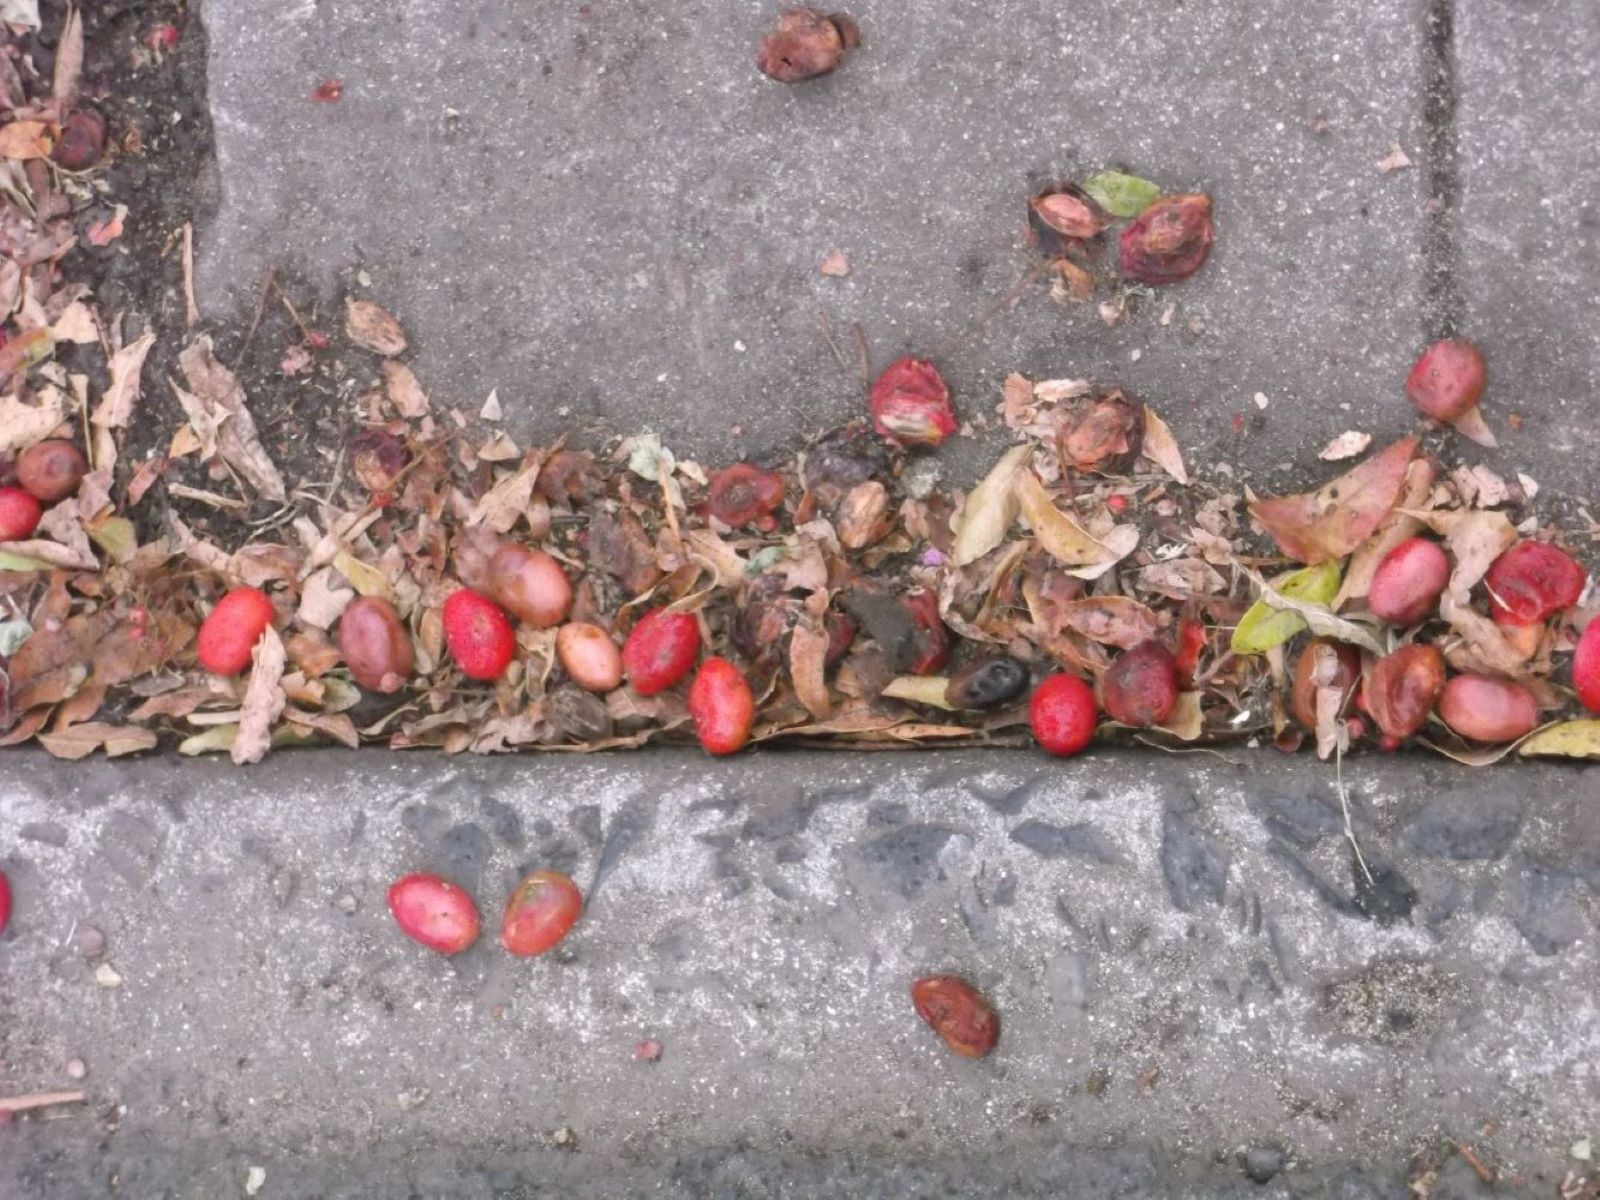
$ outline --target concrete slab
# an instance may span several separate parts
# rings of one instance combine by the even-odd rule
[[[1461,272],[1468,333],[1484,346],[1499,409],[1516,409],[1524,418],[1520,431],[1495,422],[1507,450],[1567,480],[1575,497],[1594,502],[1593,464],[1600,449],[1597,397],[1600,393],[1600,273],[1600,177],[1589,133],[1600,119],[1600,9],[1593,5],[1532,6],[1507,0],[1461,4],[1457,17],[1457,116],[1461,154]]]
[[[1589,775],[1553,768],[1474,773],[1408,757],[1350,764],[1355,827],[1379,883],[1356,887],[1327,768],[1303,759],[1117,756],[1053,765],[1028,754],[955,752],[937,758],[763,753],[710,769],[699,755],[668,752],[588,761],[282,753],[247,773],[213,762],[56,765],[17,751],[0,763],[0,856],[18,904],[0,951],[6,978],[0,1095],[60,1088],[69,1059],[87,1064],[90,1104],[1,1131],[0,1194],[49,1199],[97,1194],[108,1177],[127,1195],[228,1195],[259,1165],[277,1195],[837,1194],[857,1168],[886,1193],[1232,1197],[1247,1189],[1237,1155],[1279,1156],[1269,1196],[1320,1195],[1356,1160],[1374,1189],[1326,1195],[1392,1195],[1413,1151],[1459,1137],[1543,1196],[1600,1108],[1600,1022],[1595,1021],[1600,824]],[[396,933],[383,903],[388,882],[410,869],[439,869],[473,891],[492,929],[503,895],[530,864],[568,869],[589,895],[586,917],[554,959],[513,961],[488,937],[454,960],[423,952]],[[906,988],[918,974],[964,972],[990,993],[1004,1020],[999,1050],[981,1063],[951,1056],[912,1014]],[[634,1058],[641,1038],[662,1042],[659,1063]],[[105,935],[104,956],[83,953],[89,928]]]
[[[1420,153],[1419,18],[1415,6],[1356,0],[1330,5],[1039,3],[1035,0],[864,0],[852,6],[866,42],[833,77],[790,89],[753,69],[754,43],[780,6],[743,0],[513,6],[490,0],[361,0],[264,6],[252,0],[207,0],[211,100],[222,179],[222,206],[200,230],[200,287],[211,317],[250,305],[264,267],[279,261],[328,290],[362,270],[415,336],[420,374],[440,398],[474,407],[495,386],[514,425],[544,432],[591,420],[614,432],[656,426],[681,450],[714,459],[759,451],[860,412],[862,395],[848,328],[859,321],[878,367],[905,351],[937,355],[968,418],[991,414],[1005,373],[1085,374],[1136,388],[1165,413],[1197,462],[1239,461],[1270,485],[1280,463],[1315,469],[1314,451],[1347,427],[1387,437],[1412,423],[1400,386],[1421,335],[1422,173],[1376,169],[1394,143]],[[969,330],[1034,260],[1019,236],[1030,183],[1119,163],[1176,189],[1214,191],[1219,239],[1206,269],[1112,330],[1091,309],[1056,306],[1039,283],[1013,312]],[[854,264],[848,280],[822,279],[816,267],[836,247]],[[310,89],[330,76],[345,84],[337,104],[311,103]],[[846,354],[841,367],[820,327],[825,317]],[[992,449],[954,453],[968,474]]]

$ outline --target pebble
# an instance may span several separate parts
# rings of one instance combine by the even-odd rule
[[[78,928],[74,939],[77,950],[86,959],[91,960],[97,958],[104,953],[106,946],[106,936],[97,928],[85,925]]]
[[[1284,1154],[1280,1149],[1273,1147],[1252,1147],[1245,1152],[1243,1159],[1243,1169],[1247,1177],[1257,1184],[1265,1184],[1275,1177],[1282,1169],[1284,1164]]]
[[[419,1086],[407,1090],[400,1093],[397,1098],[399,1106],[403,1111],[410,1111],[417,1108],[426,1103],[430,1093],[428,1088]]]
[[[577,1146],[577,1137],[574,1130],[569,1127],[564,1126],[557,1129],[552,1136],[553,1144],[558,1148],[569,1150],[575,1150]]]
[[[358,902],[355,896],[345,893],[338,897],[336,903],[339,910],[347,915],[355,913],[358,907]]]
[[[87,1074],[87,1067],[83,1060],[76,1058],[72,1058],[65,1064],[65,1073],[71,1080],[83,1080]]]
[[[103,988],[112,989],[119,988],[123,982],[123,978],[109,963],[101,963],[96,969],[94,977],[96,983]]]

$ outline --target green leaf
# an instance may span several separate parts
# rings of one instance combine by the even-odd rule
[[[208,753],[226,752],[231,750],[239,728],[238,723],[228,723],[210,727],[198,734],[192,735],[181,742],[178,747],[178,752],[185,756],[195,756]]]
[[[1083,186],[1085,191],[1103,208],[1115,216],[1125,218],[1135,217],[1153,202],[1160,194],[1160,187],[1145,179],[1115,171],[1102,171],[1090,177]]]
[[[1576,758],[1600,759],[1600,719],[1577,719],[1554,725],[1535,733],[1520,745],[1519,754],[1526,756],[1558,756]]]
[[[0,571],[26,572],[45,571],[50,570],[50,564],[38,559],[5,551],[0,551]]]
[[[1231,647],[1236,654],[1259,654],[1283,644],[1308,627],[1308,619],[1299,612],[1274,607],[1265,597],[1256,601],[1237,625],[1232,636]],[[1274,581],[1272,586],[1284,598],[1310,605],[1329,606],[1337,592],[1340,582],[1340,570],[1338,562],[1328,562],[1287,574]]]

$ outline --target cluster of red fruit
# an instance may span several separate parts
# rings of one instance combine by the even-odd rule
[[[42,516],[42,505],[56,503],[74,494],[88,469],[83,453],[72,442],[61,439],[50,439],[31,446],[19,455],[13,467],[17,482],[16,486],[0,486],[0,542],[19,541],[33,536]]]

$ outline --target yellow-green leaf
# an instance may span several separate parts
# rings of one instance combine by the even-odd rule
[[[178,746],[178,753],[187,756],[195,756],[208,753],[223,753],[231,751],[238,729],[238,723],[228,723],[209,728],[202,732],[184,739]]]
[[[362,596],[389,599],[392,594],[386,577],[377,569],[355,558],[347,552],[341,551],[335,556],[332,566],[345,577]]]
[[[1263,597],[1255,602],[1240,621],[1232,636],[1231,647],[1236,654],[1259,654],[1283,644],[1308,627],[1308,620],[1298,612],[1276,608]],[[1274,588],[1286,598],[1308,604],[1328,606],[1337,593],[1340,581],[1340,568],[1336,561],[1292,572],[1273,581]]]
[[[896,677],[881,692],[882,696],[931,706],[950,711],[955,708],[946,698],[949,679],[943,676],[919,676],[912,675]]]
[[[1135,217],[1151,204],[1160,194],[1160,188],[1153,182],[1117,171],[1102,171],[1090,177],[1083,185],[1085,191],[1105,210],[1115,216],[1123,218]]]
[[[1005,538],[1019,511],[1015,485],[1033,452],[1031,445],[1023,444],[1008,450],[967,498],[956,527],[951,559],[957,567],[972,563],[998,546]]]
[[[1551,726],[1534,734],[1521,744],[1518,752],[1524,756],[1555,756],[1591,759],[1600,759],[1600,719],[1577,719]]]

